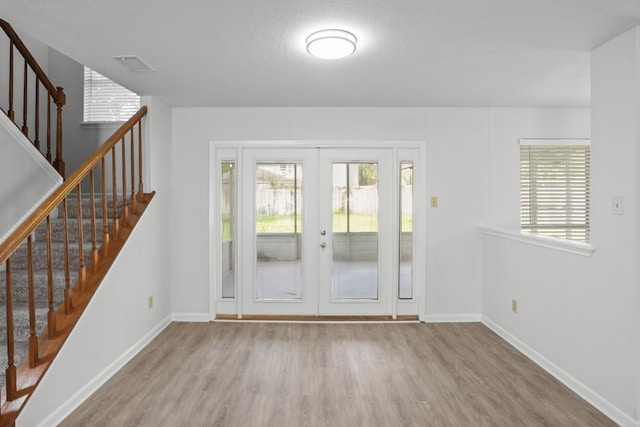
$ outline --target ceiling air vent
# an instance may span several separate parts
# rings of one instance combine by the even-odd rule
[[[112,56],[112,58],[119,62],[125,67],[131,71],[139,73],[142,72],[154,72],[155,70],[139,57],[134,55],[120,55],[116,56]]]

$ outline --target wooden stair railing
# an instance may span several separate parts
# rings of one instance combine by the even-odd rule
[[[65,165],[62,152],[62,119],[63,107],[66,102],[66,98],[62,87],[55,87],[41,68],[23,42],[11,26],[5,21],[0,19],[0,26],[8,36],[9,42],[8,62],[9,66],[8,79],[8,108],[3,112],[20,128],[23,133],[63,177],[65,176]],[[18,73],[14,73],[15,65],[22,69],[22,88],[21,111],[15,112],[14,105],[15,82]],[[46,92],[46,123],[41,121],[42,107],[40,99],[40,91],[42,87]],[[24,58],[24,67],[14,64],[14,54],[15,50]],[[41,147],[40,135],[42,131],[46,133],[46,147]],[[52,130],[55,135],[55,159],[52,158]],[[52,119],[52,104],[55,105],[56,111],[55,124]],[[32,101],[33,105],[33,116],[31,117],[29,111],[29,105]],[[33,136],[29,136],[29,124],[33,125]],[[33,86],[28,83],[31,79]],[[32,86],[33,93],[29,91]],[[15,101],[20,101],[19,97]]]
[[[148,111],[146,105],[123,125],[48,198],[0,247],[0,266],[5,265],[6,283],[6,349],[7,353],[6,386],[0,395],[0,427],[13,426],[16,418],[63,344],[134,227],[156,192],[144,193],[143,174],[143,143],[142,120]],[[13,258],[20,259],[16,252],[26,250],[28,272],[29,332],[27,357],[19,363],[15,360],[14,313],[12,290]],[[46,244],[46,260],[40,263],[46,264],[47,274],[38,281],[34,276],[33,267],[35,261],[32,248],[34,237],[43,227]],[[77,203],[78,226],[76,231],[78,239],[77,259],[73,259],[70,245],[67,203]],[[64,243],[61,250],[52,250],[51,235],[51,220],[62,217]],[[64,266],[65,286],[57,296],[52,285],[53,264]],[[46,295],[46,326],[36,324],[36,295]],[[89,241],[88,236],[83,236],[83,215],[90,229],[91,236],[87,262],[82,241]],[[83,213],[82,189],[89,192],[89,213]],[[77,265],[77,282],[72,286],[70,282],[70,264]],[[102,225],[97,222],[97,208],[102,212]],[[95,192],[96,175],[99,180],[100,195]],[[98,236],[102,241],[101,247],[97,245]],[[57,309],[54,303],[61,300]]]

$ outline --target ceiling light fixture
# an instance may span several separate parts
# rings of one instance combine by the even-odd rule
[[[354,53],[356,49],[357,37],[353,34],[345,30],[335,29],[327,29],[315,32],[309,35],[306,40],[306,49],[309,54],[316,57],[326,59],[337,59],[346,57]]]

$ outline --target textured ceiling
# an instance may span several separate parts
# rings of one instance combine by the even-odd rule
[[[157,96],[171,106],[254,107],[325,107],[348,106],[383,107],[438,106],[589,106],[589,51],[613,37],[640,24],[640,1],[636,0],[232,0],[188,0],[178,1],[138,0],[3,0],[0,4],[0,15],[18,30],[43,41],[68,56],[99,71],[140,94]],[[347,28],[359,37],[358,50],[352,57],[338,61],[324,61],[307,55],[303,41],[310,32],[327,27]],[[155,73],[133,74],[110,58],[115,55],[138,55],[155,68]]]

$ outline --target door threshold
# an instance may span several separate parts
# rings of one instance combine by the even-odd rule
[[[221,314],[216,316],[215,321],[260,322],[281,322],[304,323],[416,323],[420,321],[417,315],[413,315],[397,316],[394,320],[392,316],[319,316],[297,315],[244,315],[240,318],[236,315],[225,315]]]

